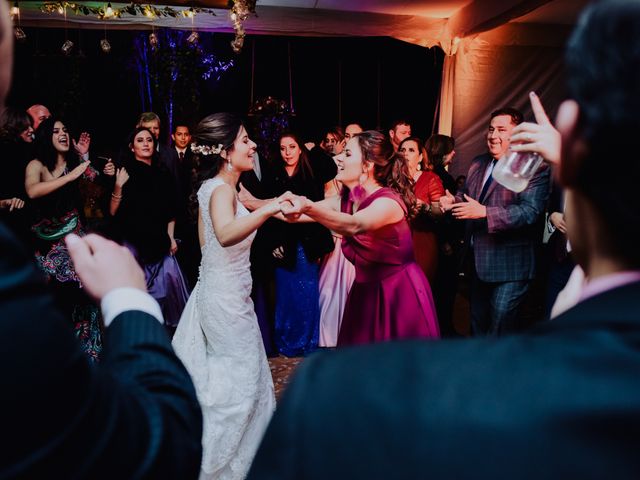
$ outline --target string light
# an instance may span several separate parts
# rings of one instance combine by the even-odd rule
[[[109,18],[113,16],[114,16],[114,11],[110,2],[109,2],[105,11],[105,15],[104,13],[105,18]]]
[[[19,17],[20,13],[18,2],[16,0],[10,10],[10,14],[12,18],[17,17]]]

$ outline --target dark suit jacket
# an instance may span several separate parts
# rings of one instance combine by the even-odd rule
[[[27,256],[0,224],[0,361],[3,386],[0,404],[0,423],[4,440],[0,460],[0,478],[121,479],[145,478],[154,479],[197,478],[200,464],[202,423],[200,410],[189,375],[173,352],[167,335],[159,322],[145,312],[131,311],[120,314],[106,331],[102,360],[97,366],[90,365],[72,334],[69,321],[56,312],[40,276]]]
[[[487,219],[467,221],[466,232],[467,246],[472,236],[476,272],[482,281],[491,282],[502,282],[532,279],[535,274],[535,246],[541,242],[542,234],[542,219],[549,192],[549,168],[543,165],[523,192],[516,193],[493,181],[486,193],[483,203],[487,208]],[[474,158],[469,170],[465,186],[456,196],[457,201],[464,201],[463,193],[478,200],[483,186],[483,180],[486,169],[492,158],[488,153]]]
[[[597,295],[527,334],[490,339],[408,342],[395,342],[319,354],[306,359],[278,407],[255,460],[248,479],[260,479],[498,479],[636,479],[640,470],[640,383],[637,376],[640,369],[640,282]]]

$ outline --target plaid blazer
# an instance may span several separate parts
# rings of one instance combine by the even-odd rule
[[[488,188],[483,203],[487,208],[487,218],[467,221],[465,234],[465,247],[470,247],[472,241],[476,271],[480,280],[488,282],[502,282],[532,279],[535,274],[535,247],[541,240],[541,225],[550,188],[550,170],[545,163],[529,183],[528,187],[520,193],[513,192],[494,181]],[[464,201],[463,193],[475,199],[479,198],[483,184],[483,177],[492,157],[487,153],[474,158],[470,167],[465,186],[456,194],[456,201]]]

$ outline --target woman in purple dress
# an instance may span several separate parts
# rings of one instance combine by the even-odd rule
[[[415,205],[413,185],[402,157],[394,153],[389,140],[379,132],[366,131],[350,139],[344,151],[336,157],[338,168],[337,180],[342,182],[344,186],[341,196],[313,202],[304,197],[290,195],[291,207],[283,204],[283,210],[289,221],[316,221],[344,236],[343,251],[348,260],[355,265],[356,277],[348,297],[337,346],[360,344],[399,339],[439,337],[438,325],[430,287],[425,275],[415,261],[410,229],[408,221]]]

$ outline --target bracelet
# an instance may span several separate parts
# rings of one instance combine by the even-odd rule
[[[120,200],[122,199],[122,195],[117,195],[114,193],[112,193],[111,196],[113,199]]]

